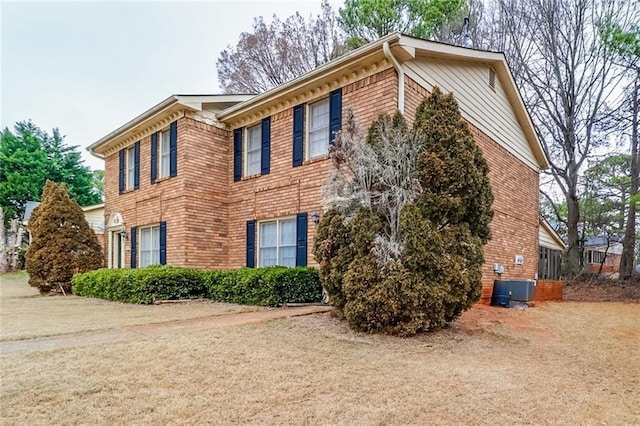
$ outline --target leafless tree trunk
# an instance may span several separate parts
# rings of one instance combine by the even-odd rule
[[[594,148],[605,143],[605,135],[597,128],[608,97],[619,80],[610,52],[599,36],[598,23],[621,13],[619,2],[577,0],[534,0],[527,2],[515,0],[496,0],[492,9],[493,29],[490,36],[495,38],[487,42],[486,47],[504,51],[540,138],[549,156],[551,172],[567,203],[567,233],[568,239],[567,268],[569,273],[578,273],[580,266],[580,242],[578,225],[580,220],[580,189],[578,183],[581,169]]]
[[[9,272],[16,271],[19,266],[19,255],[24,233],[24,229],[21,225],[19,219],[14,219],[10,221],[10,226],[9,231],[7,234],[4,224],[4,213],[0,207],[0,272]],[[7,247],[7,238],[8,236],[9,243]]]
[[[640,107],[639,103],[640,81],[640,68],[636,72],[636,77],[631,98],[631,170],[630,199],[625,230],[620,268],[620,278],[624,279],[628,279],[632,276],[634,259],[636,239],[636,207],[639,187],[640,173],[640,166],[638,132],[639,117]]]

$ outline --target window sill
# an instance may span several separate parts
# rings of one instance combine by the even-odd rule
[[[172,178],[172,176],[165,176],[163,177],[159,177],[155,180],[154,184],[157,184],[161,182],[166,181]]]
[[[242,177],[240,181],[243,181],[255,179],[263,175],[260,173],[256,173],[256,174],[245,176]]]
[[[328,158],[329,160],[329,155],[328,153],[321,156],[315,157],[314,158],[305,160],[302,165],[312,164],[315,163],[327,160]]]

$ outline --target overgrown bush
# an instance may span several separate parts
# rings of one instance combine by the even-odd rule
[[[352,328],[363,331],[405,335],[441,328],[479,300],[481,288],[482,249],[490,237],[489,223],[493,215],[491,208],[493,198],[487,175],[488,168],[465,123],[451,94],[443,95],[437,87],[418,109],[413,127],[410,131],[401,116],[379,118],[371,127],[366,140],[350,112],[345,128],[330,151],[333,169],[325,189],[328,210],[319,224],[314,245],[314,253],[320,265],[320,275],[330,301],[346,319]]]
[[[168,266],[151,266],[146,268],[134,269],[103,269],[73,276],[73,293],[80,296],[96,297],[116,301],[131,303],[150,304],[158,300],[176,300],[206,298],[216,301],[263,306],[274,306],[287,302],[317,302],[321,300],[322,290],[317,270],[310,268],[292,268],[278,267],[204,271]]]
[[[62,291],[71,292],[71,279],[74,273],[90,271],[99,268],[103,263],[102,251],[95,234],[90,228],[80,207],[75,201],[70,199],[63,184],[59,185],[51,181],[47,181],[43,192],[41,204],[35,208],[29,222],[29,227],[31,234],[31,243],[26,253],[26,269],[29,275],[29,285],[37,287],[42,294]]]

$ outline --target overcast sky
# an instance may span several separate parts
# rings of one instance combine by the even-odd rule
[[[250,30],[254,16],[269,18],[274,14],[283,19],[299,11],[306,17],[320,12],[320,0],[290,1],[218,1],[196,2],[177,1],[165,2],[129,1],[81,2],[33,2],[0,0],[1,57],[0,125],[12,129],[16,122],[30,119],[49,134],[55,126],[61,130],[67,144],[80,146],[86,165],[93,169],[103,169],[103,161],[91,156],[84,148],[172,94],[199,94],[220,93],[215,66],[219,53],[229,45],[235,45],[241,32]],[[336,9],[343,2],[331,1]]]

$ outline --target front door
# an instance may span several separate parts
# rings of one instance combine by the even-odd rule
[[[110,231],[110,268],[120,268],[124,267],[124,256],[123,238],[120,233],[120,231]]]

